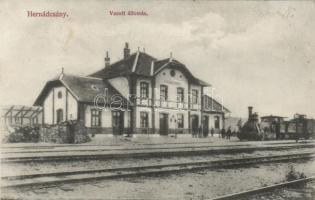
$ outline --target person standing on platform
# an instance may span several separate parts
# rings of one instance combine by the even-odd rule
[[[226,134],[226,132],[224,128],[222,128],[221,133],[222,138],[224,139]]]
[[[227,131],[227,135],[226,133],[227,139],[231,140],[230,139],[232,133],[231,130],[231,127],[229,127]]]

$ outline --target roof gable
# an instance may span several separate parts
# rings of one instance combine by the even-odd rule
[[[77,101],[87,103],[93,103],[96,97],[100,95],[105,95],[105,89],[107,94],[110,98],[110,96],[119,95],[123,97],[107,80],[103,80],[98,78],[89,77],[85,77],[66,75],[64,75],[57,80],[48,81],[40,94],[33,105],[42,105],[51,88],[56,87],[62,86],[66,87],[68,91],[72,94]]]
[[[112,78],[120,76],[125,76],[129,75],[133,73],[139,75],[146,76],[150,77],[155,75],[164,68],[169,66],[178,68],[182,69],[191,81],[196,84],[206,86],[211,86],[206,82],[201,80],[193,76],[186,66],[177,60],[168,58],[166,59],[158,60],[150,55],[146,53],[137,51],[137,52],[132,54],[128,57],[124,59],[118,61],[105,68],[102,69],[88,76],[91,77],[95,77],[105,79]],[[153,63],[153,70],[152,67],[152,61]]]
[[[185,65],[178,61],[174,59],[170,60],[171,59],[165,59],[163,60],[155,62],[157,63],[157,67],[156,65],[154,73],[156,75],[164,69],[168,67],[177,69],[181,71],[185,74],[189,81],[190,81],[195,84],[205,86],[211,86],[210,84],[195,77]]]
[[[139,53],[139,56],[136,65],[135,73],[140,75],[149,76],[151,75],[151,63],[155,61],[156,61],[156,59],[149,55],[145,53]]]
[[[95,77],[104,79],[109,78],[111,78],[119,76],[131,74],[134,61],[136,57],[136,53],[132,54],[128,57],[124,59],[118,61],[105,68],[102,69],[88,76],[91,77]]]
[[[205,111],[214,112],[225,112],[230,113],[230,111],[220,103],[218,101],[207,95],[204,95],[204,105]]]

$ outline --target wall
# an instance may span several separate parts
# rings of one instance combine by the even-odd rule
[[[129,91],[129,84],[127,78],[123,77],[115,77],[117,78],[110,79],[108,80],[111,85],[121,93],[121,95],[122,95],[127,99],[128,99]]]
[[[211,127],[215,128],[215,117],[217,116],[219,117],[220,125],[220,129],[224,128],[223,127],[223,119],[222,114],[216,114],[210,113],[212,114],[206,113],[202,114],[205,115],[209,116],[209,129],[213,128]]]
[[[175,73],[175,74],[174,78],[170,73],[172,69],[168,68],[166,68],[159,72],[156,76],[156,80],[155,78],[156,83],[155,88],[156,86],[155,95],[158,100],[160,97],[160,85],[167,85],[168,87],[168,100],[171,101],[177,101],[177,88],[179,87],[184,88],[184,102],[188,103],[188,81],[187,79],[181,71],[177,70],[174,69]]]
[[[111,110],[107,109],[102,109],[101,112],[102,112],[101,121],[101,127],[110,128],[112,127],[112,114]],[[85,107],[85,126],[87,127],[91,127],[91,109],[95,108],[93,107],[95,106],[87,105]]]
[[[189,96],[188,94],[189,84],[188,80],[184,74],[180,70],[169,68],[165,68],[158,73],[155,78],[155,88],[154,92],[155,98],[155,110],[154,115],[155,121],[154,123],[156,132],[154,133],[159,133],[160,124],[160,113],[167,113],[169,118],[168,120],[169,130],[170,133],[178,127],[177,122],[177,114],[182,113],[184,116],[184,125],[185,133],[189,132],[189,126],[190,120],[188,114],[188,102]],[[152,111],[151,104],[141,104],[144,106],[150,106],[148,107],[137,106],[136,116],[136,126],[138,130],[140,127],[140,112],[145,111],[149,113],[149,128],[152,128]],[[201,113],[200,109],[201,99],[201,86],[196,85],[192,85],[192,89],[198,89],[198,105],[194,106],[195,110],[191,111],[191,115],[194,114],[198,115],[200,125],[201,121]],[[168,85],[168,103],[162,101],[162,105],[160,108],[160,101],[159,103],[160,95],[160,85]],[[151,98],[152,92],[151,83],[150,79],[138,78],[137,85],[137,93],[140,97],[140,82],[145,81],[149,83],[149,98]],[[184,104],[177,104],[177,88],[184,88]],[[175,76],[170,75],[172,70],[175,70]]]
[[[156,133],[159,133],[160,123],[160,113],[167,113],[168,115],[168,121],[169,129],[178,129],[177,120],[177,114],[183,114],[184,116],[184,128],[182,129],[188,129],[189,127],[189,121],[188,112],[187,111],[179,110],[167,109],[159,108],[155,113],[155,123]]]
[[[52,104],[53,100],[53,94],[52,89],[47,96],[45,100],[43,105],[44,113],[44,123],[49,124],[53,124],[53,108]]]
[[[68,120],[76,120],[77,118],[77,109],[78,105],[76,100],[75,99],[72,95],[65,87],[61,86],[62,87],[55,87],[51,89],[46,98],[44,102],[44,119],[46,124],[55,124],[57,120],[57,116],[56,112],[59,108],[63,110],[63,121]],[[61,98],[58,98],[58,92],[61,92],[62,96]]]
[[[85,105],[85,112],[84,110],[85,116],[85,125],[88,129],[89,133],[98,134],[113,134],[112,123],[112,110],[108,109],[102,109],[101,112],[101,127],[91,127],[91,108],[92,110],[94,106],[90,105]],[[124,110],[124,132],[128,133],[128,129],[130,126],[130,111],[126,110]]]

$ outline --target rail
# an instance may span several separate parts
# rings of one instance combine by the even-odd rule
[[[58,154],[44,155],[34,153],[34,155],[20,156],[12,156],[6,157],[6,154],[2,154],[1,163],[12,163],[41,162],[61,161],[76,160],[86,160],[109,159],[117,159],[133,157],[133,158],[160,157],[181,156],[204,155],[220,154],[237,153],[251,153],[255,151],[264,151],[283,150],[305,148],[314,148],[315,146],[314,144],[309,144],[307,145],[278,146],[274,146],[248,147],[248,146],[236,148],[232,146],[227,148],[200,147],[188,147],[166,148],[148,148],[124,149],[120,149],[115,152],[95,150],[91,151],[83,152],[80,154],[69,154],[71,152],[76,152],[71,150],[69,151],[62,151]],[[60,154],[64,152],[68,154]]]
[[[154,175],[158,174],[182,172],[194,170],[217,168],[225,168],[239,166],[245,166],[262,163],[279,162],[301,159],[310,159],[315,157],[315,151],[310,153],[295,154],[272,156],[263,156],[246,158],[236,159],[230,159],[215,161],[203,161],[180,163],[175,163],[155,165],[140,166],[116,168],[109,168],[94,170],[87,170],[73,171],[49,173],[31,174],[27,175],[13,176],[2,177],[2,183],[1,187],[5,188],[34,186],[51,185],[78,182],[119,178],[128,177],[135,177],[147,175]]]
[[[286,187],[292,185],[298,184],[315,180],[315,176],[311,176],[313,177],[304,178],[292,181],[285,182],[272,185],[260,188],[240,192],[226,195],[217,197],[212,199],[213,200],[227,200],[239,198],[246,197],[252,195],[253,195],[280,188]]]

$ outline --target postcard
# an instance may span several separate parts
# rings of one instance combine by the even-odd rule
[[[143,199],[147,200],[262,199],[285,199],[310,200],[315,198],[315,40],[315,1],[219,1],[137,0],[133,1],[119,0],[71,0],[35,1],[0,0],[0,74],[1,168],[0,199],[25,199],[120,200]]]

